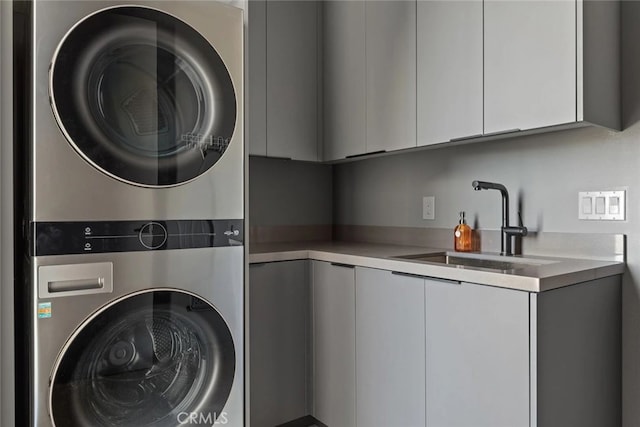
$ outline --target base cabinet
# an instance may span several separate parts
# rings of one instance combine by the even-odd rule
[[[321,261],[292,261],[250,266],[250,401],[251,427],[272,427],[310,414],[327,426],[348,427],[388,426],[417,427],[593,427],[621,426],[621,276],[612,276],[540,293],[465,283]]]
[[[425,309],[424,300],[425,282],[423,278],[394,274],[389,271],[356,267],[356,352],[357,356],[356,371],[356,418],[358,427],[385,426],[425,427]]]
[[[426,280],[425,304],[426,308],[426,426],[442,427],[529,427],[529,293],[473,284]]]
[[[310,311],[309,260],[250,265],[250,320],[250,427],[272,427],[308,415],[310,411],[309,384],[310,378]]]
[[[328,426],[356,426],[355,402],[356,398],[356,357],[355,304],[355,270],[353,266],[347,266],[317,261],[312,261],[313,334],[313,395],[314,401],[312,415]]]

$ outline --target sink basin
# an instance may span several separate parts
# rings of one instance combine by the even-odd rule
[[[415,254],[394,257],[393,258],[441,264],[454,266],[480,268],[498,271],[510,271],[539,266],[556,262],[548,260],[516,257],[510,257],[476,254],[466,254],[450,253],[445,252],[441,253]]]

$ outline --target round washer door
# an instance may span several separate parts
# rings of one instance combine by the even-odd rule
[[[88,162],[110,176],[132,184],[149,187],[173,186],[192,180],[205,172],[219,160],[231,141],[236,124],[237,106],[232,79],[222,59],[212,45],[197,31],[177,18],[160,11],[144,7],[123,6],[106,9],[84,18],[69,31],[56,50],[50,69],[50,93],[53,112],[59,126],[70,143]]]
[[[235,350],[231,334],[225,321],[213,306],[195,295],[173,290],[155,290],[124,297],[102,309],[83,324],[65,346],[53,371],[50,392],[50,411],[54,425],[67,427],[106,426],[141,426],[174,427],[194,413],[208,420],[224,419],[223,409],[230,394],[236,369]]]

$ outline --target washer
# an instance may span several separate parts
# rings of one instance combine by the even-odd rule
[[[31,426],[109,426],[244,425],[243,283],[244,279],[243,21],[242,10],[214,1],[141,2],[97,1],[67,2],[38,0],[26,4],[29,52],[24,140],[28,142],[25,155],[27,196],[24,210],[25,260],[24,286],[16,286],[21,331],[26,336],[18,353],[17,405]]]
[[[32,274],[38,290],[31,303],[34,314],[32,354],[32,407],[29,426],[85,427],[90,426],[141,426],[214,425],[243,426],[243,344],[242,289],[243,247],[216,247],[173,251],[46,256],[33,259]]]
[[[79,2],[35,1],[32,6],[32,91],[30,174],[32,221],[124,220],[141,219],[226,219],[243,217],[243,19],[241,9],[213,1],[162,1],[134,4],[115,1],[85,1]]]

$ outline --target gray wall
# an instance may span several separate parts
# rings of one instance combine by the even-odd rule
[[[257,157],[249,157],[249,220],[251,226],[308,225],[330,225],[332,221],[332,173],[331,166],[305,162]]]
[[[640,188],[639,176],[636,171],[640,165],[640,125],[635,125],[619,134],[593,127],[532,136],[395,155],[334,166],[335,207],[334,220],[336,224],[347,224],[452,228],[457,224],[459,210],[465,210],[470,223],[485,229],[499,229],[501,218],[501,197],[498,191],[473,191],[471,184],[474,179],[504,183],[508,188],[511,198],[512,224],[517,222],[518,199],[521,200],[523,221],[528,228],[543,231],[600,232],[627,232],[640,223],[636,189]],[[578,190],[628,189],[628,222],[578,221]],[[422,196],[435,196],[436,220],[422,220]]]

